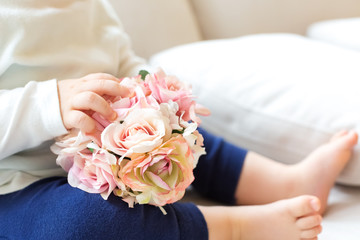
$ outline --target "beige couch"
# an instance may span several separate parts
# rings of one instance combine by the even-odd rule
[[[308,26],[313,23],[323,20],[339,18],[346,18],[360,16],[360,1],[356,0],[263,0],[257,1],[249,0],[137,0],[111,0],[133,42],[133,46],[137,54],[146,58],[159,51],[177,45],[202,40],[221,38],[235,37],[253,33],[286,32],[305,34]]]
[[[360,16],[360,0],[262,0],[258,1],[246,0],[110,0],[115,8],[132,40],[135,51],[139,56],[149,59],[151,64],[158,65],[192,83],[201,103],[212,107],[213,117],[204,120],[204,125],[234,142],[283,162],[292,163],[300,160],[315,146],[327,140],[336,129],[343,128],[352,128],[360,132],[360,103],[358,95],[360,73],[359,69],[360,57],[360,33],[360,18],[352,20],[350,26],[347,21],[333,22],[314,23],[325,20],[341,18],[352,18]],[[323,232],[320,236],[319,240],[360,240],[360,188],[337,185],[330,194],[328,210],[324,217]],[[360,144],[355,149],[353,159],[339,179],[339,183],[360,186]],[[295,33],[299,35],[263,35],[247,36],[256,33],[276,33]],[[205,203],[190,191],[186,198]],[[346,45],[347,49],[330,45],[326,41],[339,45]],[[311,24],[308,35],[317,41],[299,36],[306,34]],[[202,41],[203,40],[231,38],[227,40]],[[219,97],[221,91],[227,93]]]

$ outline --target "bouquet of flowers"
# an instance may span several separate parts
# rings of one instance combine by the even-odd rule
[[[68,173],[68,181],[71,186],[79,188],[90,193],[99,193],[106,200],[111,193],[120,197],[132,207],[135,203],[142,204],[149,204],[161,207],[166,204],[175,202],[182,198],[186,188],[194,181],[193,171],[200,156],[204,154],[203,139],[197,128],[200,120],[195,114],[208,115],[209,111],[195,102],[190,86],[180,81],[175,76],[169,76],[160,70],[152,74],[142,70],[137,77],[128,77],[121,80],[120,84],[127,87],[132,93],[129,97],[109,99],[110,106],[117,112],[118,117],[114,122],[110,122],[97,113],[91,115],[97,122],[97,132],[92,134],[86,134],[77,129],[73,129],[66,135],[59,137],[51,148],[54,153],[58,155],[56,162]]]

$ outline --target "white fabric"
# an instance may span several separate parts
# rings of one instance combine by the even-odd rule
[[[55,156],[49,151],[50,142],[47,141],[66,132],[61,119],[58,100],[56,79],[78,78],[94,72],[106,72],[119,77],[136,75],[139,69],[144,67],[143,61],[135,57],[130,49],[129,40],[111,6],[104,0],[49,0],[45,1],[37,0],[2,0],[0,4],[0,103],[0,194],[17,190],[39,179],[64,173],[55,163]]]
[[[301,160],[312,150],[330,138],[332,134],[342,129],[353,129],[360,133],[360,99],[359,95],[360,83],[360,73],[359,69],[360,53],[310,40],[300,36],[287,34],[270,34],[268,35],[256,35],[233,39],[208,41],[182,46],[165,51],[154,56],[149,62],[154,66],[161,66],[167,73],[176,75],[181,79],[191,83],[200,103],[210,108],[212,115],[203,119],[203,126],[211,132],[224,136],[230,141],[249,149],[286,163],[294,163]],[[352,159],[337,181],[342,183],[360,185],[360,146],[356,145]]]
[[[324,216],[323,222],[322,224],[323,228],[323,232],[319,235],[319,240],[338,240],[342,239],[351,240],[358,240],[360,235],[359,221],[360,203],[360,189],[358,188],[342,186],[338,185],[340,186],[335,186],[330,193],[327,210]]]
[[[351,49],[355,50],[360,51],[360,18],[351,18],[347,19],[339,19],[319,22],[311,25],[308,29],[307,36],[311,38],[340,46]]]

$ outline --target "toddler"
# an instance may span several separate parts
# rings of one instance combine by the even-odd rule
[[[115,12],[106,0],[27,0],[2,0],[0,4],[0,27],[2,35],[0,41],[0,238],[11,239],[204,239],[279,240],[316,239],[321,230],[321,214],[325,211],[329,193],[337,177],[350,159],[352,149],[357,142],[357,134],[352,131],[340,131],[329,142],[321,146],[300,163],[293,165],[284,165],[231,144],[201,129],[207,154],[200,159],[195,173],[194,188],[206,197],[222,202],[225,206],[197,206],[192,203],[176,203],[165,206],[167,215],[163,215],[158,208],[150,205],[137,205],[132,209],[117,197],[112,196],[106,201],[97,194],[90,194],[69,186],[66,179],[66,174],[55,162],[56,156],[49,151],[55,137],[65,134],[74,127],[86,132],[93,132],[96,123],[90,116],[95,111],[111,121],[117,117],[104,98],[114,96],[127,96],[129,90],[119,85],[119,77],[136,76],[140,69],[150,69],[142,60],[133,54],[127,36],[123,30]]]

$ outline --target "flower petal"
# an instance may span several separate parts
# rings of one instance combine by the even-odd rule
[[[171,190],[171,189],[160,177],[153,173],[149,171],[148,171],[145,173],[148,178],[158,186],[162,188],[167,190]]]

